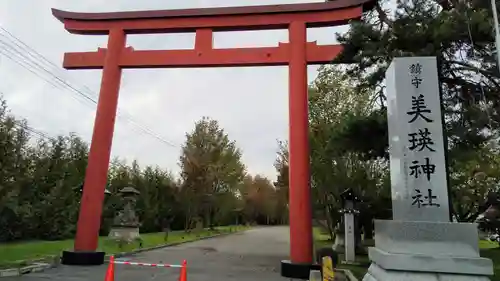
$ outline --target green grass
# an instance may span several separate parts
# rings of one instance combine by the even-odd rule
[[[362,264],[360,265],[351,265],[337,264],[337,268],[350,270],[357,279],[362,280],[366,272],[369,265],[369,260],[367,256],[356,256],[356,260]],[[317,227],[313,229],[314,245],[315,249],[318,249],[326,247],[331,247],[335,241],[332,241],[330,235],[324,232],[319,228]],[[343,254],[339,254],[339,261],[343,260]]]
[[[74,241],[72,238],[68,240],[54,241],[33,241],[9,243],[0,244],[0,268],[23,266],[32,261],[49,258],[58,255],[65,250],[72,249]],[[194,241],[204,237],[219,234],[245,230],[247,226],[227,226],[225,227],[218,227],[214,230],[204,230],[196,232],[186,233],[183,231],[178,231],[170,232],[167,241],[165,241],[165,233],[158,233],[140,234],[143,241],[143,248],[152,247],[167,244],[172,244],[180,242]],[[98,249],[109,254],[113,254],[121,252],[127,252],[141,248],[138,242],[132,243],[124,246],[120,248],[117,242],[107,237],[99,237],[99,245]]]
[[[315,227],[314,229],[313,227],[314,247],[316,249],[317,249],[330,246],[333,244],[333,241],[331,241],[330,236],[329,234],[322,231],[321,228],[317,227]]]
[[[369,267],[370,263],[368,256],[365,256],[359,255],[357,256],[356,257],[356,262],[361,263],[358,265],[352,265],[340,264],[339,263],[338,268],[350,270],[353,274],[358,280],[362,280],[367,271],[368,267]],[[344,260],[343,254],[339,254],[339,261]]]
[[[484,240],[479,241],[479,246],[481,254],[481,257],[489,258],[493,261],[494,269],[494,276],[490,278],[493,281],[500,281],[500,248],[498,243]],[[365,274],[370,264],[370,262],[367,256],[356,256],[356,261],[360,263],[360,265],[343,265],[339,264],[337,268],[349,269],[357,279],[361,280]],[[325,234],[318,228],[314,228],[313,230],[315,249],[331,246],[333,243],[330,239],[329,234]],[[339,261],[343,259],[342,254],[339,254]]]
[[[479,242],[479,246],[481,250],[481,257],[489,258],[493,261],[494,271],[494,275],[495,276],[491,277],[491,281],[500,281],[500,249],[498,243],[493,242],[484,240],[483,240]]]

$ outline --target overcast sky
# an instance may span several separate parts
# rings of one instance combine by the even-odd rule
[[[205,115],[216,119],[243,151],[243,160],[251,174],[262,174],[274,181],[276,174],[273,165],[276,155],[277,139],[284,140],[288,138],[288,87],[286,67],[263,67],[259,68],[235,68],[147,70],[126,70],[123,76],[118,109],[128,118],[118,118],[115,129],[112,155],[130,160],[137,159],[141,165],[158,165],[177,173],[180,148],[185,138],[185,134],[193,129],[195,122]],[[58,66],[58,76],[63,77],[75,88],[88,92],[87,87],[92,90],[90,95],[96,99],[102,74],[100,70],[84,71],[80,70],[66,71],[61,68],[63,53],[70,51],[92,51],[105,46],[106,38],[102,37],[71,35],[64,30],[63,25],[51,15],[51,8],[80,12],[192,8],[312,2],[322,2],[312,0],[108,0],[71,0],[1,0],[0,5],[0,25]],[[27,119],[31,127],[53,136],[74,132],[90,142],[96,106],[84,100],[69,89],[62,87],[57,88],[46,81],[19,66],[4,55],[0,54],[0,89],[14,114]],[[215,33],[215,47],[275,46],[280,42],[288,42],[286,31],[264,31],[260,32]],[[137,49],[179,49],[192,48],[194,44],[194,34],[176,34],[178,35],[129,36],[127,43]],[[309,40],[324,44],[336,43],[334,32],[345,32],[346,28],[308,29]],[[142,132],[130,123],[129,118],[141,124],[175,145],[170,146]],[[13,45],[6,33],[0,29],[0,52],[8,52],[7,44]],[[317,66],[310,66],[308,73],[310,82],[316,77]]]

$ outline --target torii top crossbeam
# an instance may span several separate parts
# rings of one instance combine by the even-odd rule
[[[281,43],[276,47],[213,49],[213,32],[224,31],[287,29],[291,23],[299,21],[309,27],[322,27],[342,25],[361,17],[362,12],[373,5],[374,0],[337,0],[332,2],[316,3],[213,8],[143,11],[100,13],[75,13],[53,9],[53,15],[63,23],[70,33],[88,35],[107,35],[114,29],[120,29],[126,34],[144,34],[163,33],[196,32],[195,48],[191,50],[135,50],[128,48],[122,52],[119,63],[121,68],[159,68],[240,66],[283,65],[289,64],[289,43]],[[106,52],[102,49],[96,52],[65,53],[64,67],[68,69],[102,69]],[[314,42],[309,42],[306,48],[307,64],[321,64],[330,62],[342,50],[340,45],[318,45]]]

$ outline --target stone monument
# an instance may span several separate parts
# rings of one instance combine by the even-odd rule
[[[359,211],[356,207],[356,203],[358,202],[358,198],[354,194],[353,189],[349,188],[340,195],[342,203],[343,208],[341,211],[344,216],[344,234],[345,244],[344,248],[345,256],[345,262],[350,263],[355,262],[356,247],[355,224],[355,215],[359,213]]]
[[[124,205],[123,209],[118,212],[114,219],[112,227],[109,234],[109,237],[115,239],[125,241],[129,243],[140,238],[139,231],[139,227],[140,225],[139,220],[135,213],[136,196],[140,194],[135,188],[131,187],[125,187],[119,191],[119,192],[122,197]]]
[[[375,247],[369,248],[369,256],[372,263],[362,281],[435,281],[439,280],[468,281],[487,281],[489,275],[493,275],[492,261],[479,256],[477,224],[471,223],[451,223],[450,219],[441,111],[436,57],[413,57],[409,58],[395,58],[386,72],[391,183],[393,215],[393,220],[375,220]]]

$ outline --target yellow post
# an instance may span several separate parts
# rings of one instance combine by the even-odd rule
[[[326,256],[322,258],[322,265],[323,281],[333,281],[335,273],[333,269],[333,265],[332,258],[328,256]]]

